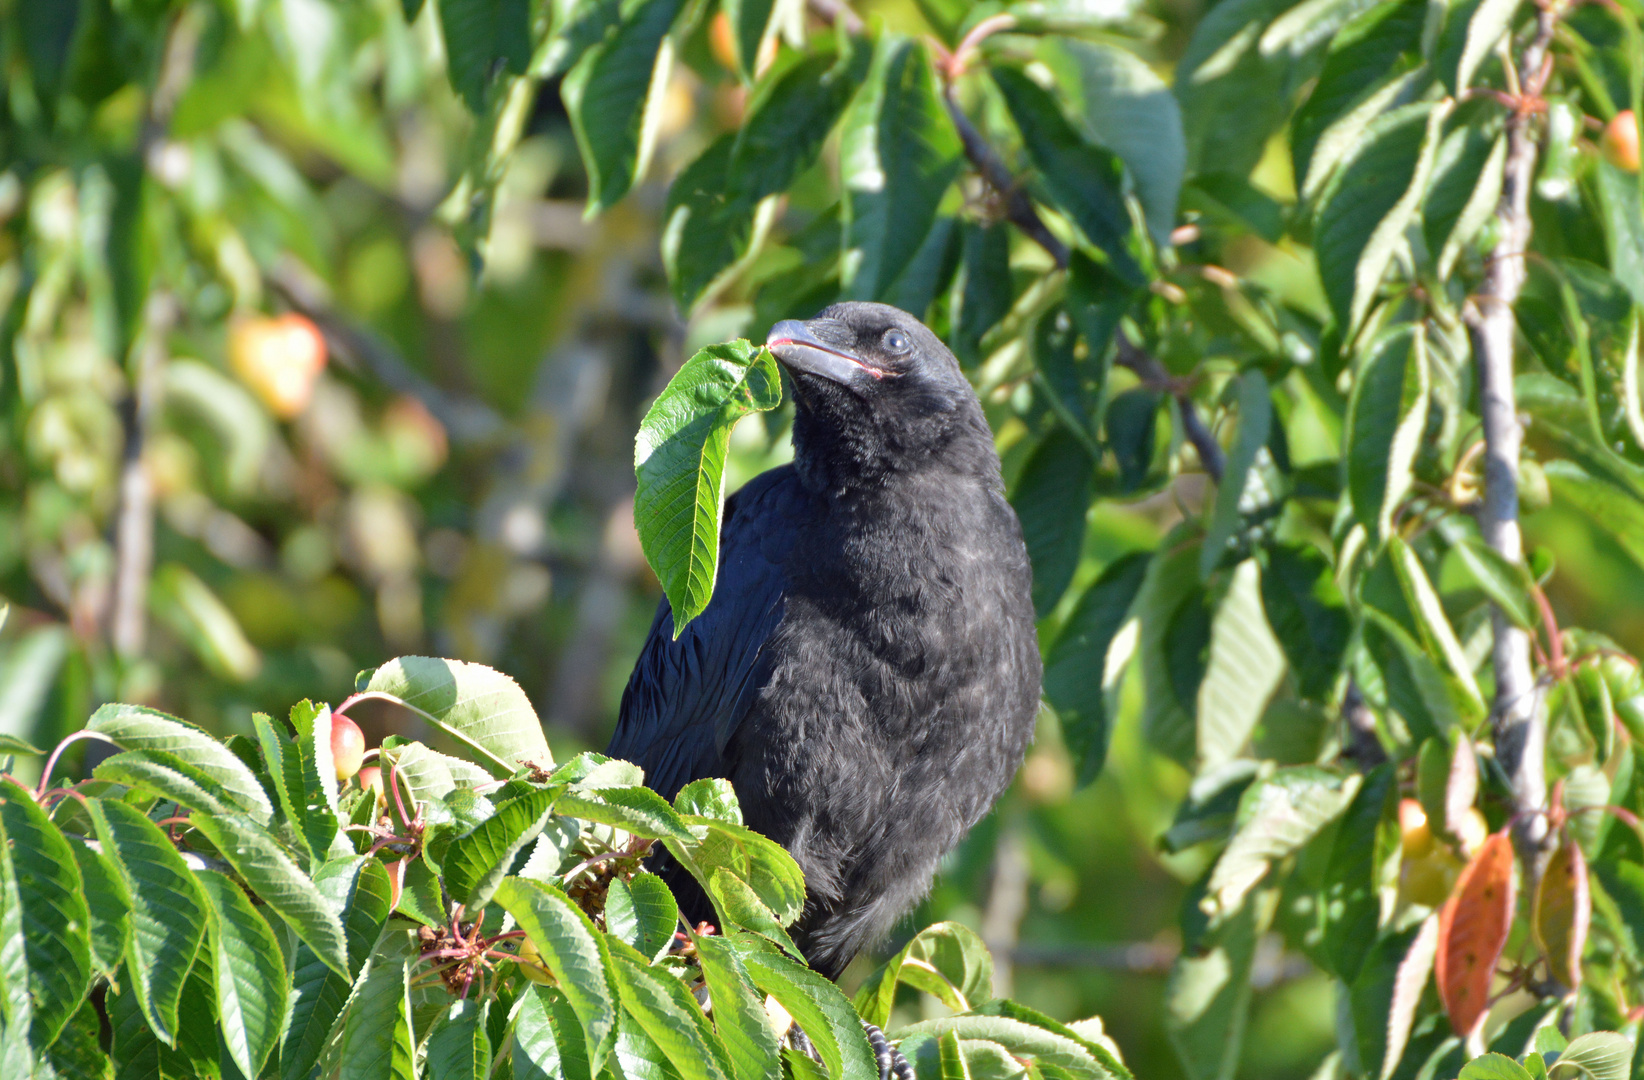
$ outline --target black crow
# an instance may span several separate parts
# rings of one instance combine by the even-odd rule
[[[732,781],[749,826],[785,845],[804,872],[808,899],[794,935],[813,967],[832,978],[924,896],[941,859],[991,806],[1021,764],[1041,694],[1030,568],[1017,518],[1006,501],[998,456],[979,402],[950,350],[915,317],[888,305],[856,302],[832,305],[813,320],[777,322],[766,343],[792,378],[794,462],[759,475],[726,502],[718,576],[711,603],[676,641],[666,599],[661,604],[625,692],[610,754],[643,765],[649,785],[668,798],[693,779],[719,776]],[[713,921],[713,911],[686,873],[662,867],[689,917]]]

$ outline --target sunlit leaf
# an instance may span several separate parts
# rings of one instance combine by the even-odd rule
[[[395,659],[377,669],[364,690],[391,695],[423,714],[429,721],[471,748],[485,766],[508,776],[527,761],[543,767],[552,765],[552,756],[542,731],[541,723],[526,696],[512,678],[483,665],[434,658],[408,656]]]
[[[154,710],[132,705],[111,704],[99,708],[87,725],[87,729],[99,732],[126,750],[158,750],[174,754],[184,762],[205,772],[233,798],[238,808],[249,813],[261,823],[267,823],[273,814],[273,804],[253,773],[232,751],[197,727]]]
[[[1060,425],[1043,440],[1028,459],[1016,483],[1010,499],[1020,521],[1033,572],[1032,598],[1036,612],[1041,618],[1056,606],[1076,571],[1082,553],[1088,507],[1094,479],[1094,464],[1082,440]]]
[[[195,874],[212,913],[208,925],[219,1029],[233,1061],[244,1076],[256,1076],[278,1043],[286,1014],[289,977],[281,950],[269,926],[240,888],[219,872],[202,869]]]
[[[468,832],[451,840],[439,857],[445,885],[454,900],[475,911],[482,909],[518,854],[538,837],[547,823],[558,794],[553,788],[535,790],[497,805],[496,813]]]
[[[956,922],[941,922],[925,928],[862,984],[853,1001],[864,1020],[882,1027],[889,1022],[898,986],[905,984],[930,993],[950,1009],[961,1013],[993,998],[993,962],[986,946],[974,931]]]
[[[721,936],[700,936],[695,942],[704,979],[714,1005],[713,1018],[716,1030],[723,1043],[736,1080],[779,1080],[781,1075],[778,1036],[772,1029],[760,996],[754,991],[752,981],[738,954]]]
[[[614,1033],[617,991],[605,938],[597,932],[583,913],[559,890],[540,883],[505,877],[496,890],[495,901],[508,911],[531,940],[579,1019],[587,1045],[594,1048],[593,1060],[600,1060]]]
[[[1393,515],[1412,483],[1411,470],[1427,420],[1428,370],[1424,335],[1419,327],[1405,328],[1385,336],[1374,345],[1357,374],[1346,421],[1346,483],[1356,518],[1381,539],[1390,532]]]
[[[1285,669],[1285,657],[1266,621],[1260,594],[1260,570],[1255,560],[1245,560],[1235,569],[1227,593],[1211,619],[1208,658],[1197,695],[1197,742],[1201,768],[1216,768],[1241,753]]]
[[[1440,913],[1438,950],[1436,968],[1439,991],[1454,1032],[1466,1035],[1484,1013],[1496,963],[1506,942],[1514,910],[1515,883],[1513,846],[1506,832],[1491,834],[1468,864]]]
[[[830,981],[755,938],[740,935],[729,939],[757,988],[776,999],[812,1041],[834,1080],[871,1080],[878,1075],[873,1055],[857,1014],[844,994]]]
[[[1216,918],[1224,918],[1242,906],[1247,895],[1267,874],[1273,862],[1295,852],[1346,809],[1361,785],[1361,776],[1343,777],[1314,766],[1280,769],[1270,778],[1257,782],[1242,797],[1235,834],[1218,861],[1206,887],[1206,910]]]
[[[92,963],[89,929],[90,919],[77,862],[67,841],[29,793],[9,778],[0,781],[0,832],[9,851],[9,862],[16,889],[15,900],[21,911],[21,941],[27,969],[27,991],[32,1000],[32,1019],[28,1026],[30,1042],[42,1049],[49,1045],[79,1008],[89,987]]]
[[[1591,902],[1586,861],[1579,844],[1567,843],[1560,846],[1549,859],[1536,892],[1532,923],[1535,936],[1553,976],[1571,990],[1578,988],[1582,979],[1581,961],[1591,917]]]

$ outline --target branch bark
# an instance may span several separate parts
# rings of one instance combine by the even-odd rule
[[[1496,213],[1500,233],[1480,289],[1467,305],[1466,316],[1477,364],[1484,450],[1485,492],[1477,518],[1486,543],[1505,558],[1518,563],[1524,554],[1518,516],[1518,467],[1522,438],[1514,388],[1514,307],[1526,279],[1525,257],[1532,230],[1529,202],[1538,151],[1528,106],[1539,99],[1549,74],[1548,53],[1559,13],[1549,2],[1539,8],[1535,35],[1521,56],[1516,75],[1520,95],[1507,122],[1508,150],[1501,197]],[[1518,822],[1514,836],[1525,865],[1538,878],[1549,828],[1541,812],[1546,806],[1545,753],[1546,735],[1545,688],[1538,683],[1531,660],[1529,635],[1494,610],[1492,659],[1496,688],[1491,719],[1497,760],[1510,780]]]

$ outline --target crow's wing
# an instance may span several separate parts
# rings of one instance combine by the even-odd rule
[[[607,753],[643,766],[648,786],[671,800],[681,787],[698,778],[727,775],[726,747],[770,671],[765,646],[781,619],[788,582],[785,558],[813,509],[790,466],[763,473],[728,500],[721,534],[720,563],[713,597],[705,611],[674,640],[671,611],[663,599],[623,696],[617,728]]]

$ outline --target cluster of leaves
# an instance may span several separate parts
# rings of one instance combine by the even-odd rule
[[[7,1077],[435,1078],[661,1076],[692,1080],[775,1080],[784,1075],[869,1080],[880,1073],[861,1018],[887,1024],[899,984],[930,991],[954,1014],[893,1033],[921,1075],[1010,1075],[1041,1067],[1088,1080],[1129,1077],[1095,1020],[1068,1027],[992,995],[989,957],[973,932],[941,923],[918,935],[865,985],[854,1006],[835,985],[808,969],[786,931],[804,907],[804,879],[784,849],[744,827],[734,792],[725,781],[696,781],[669,804],[644,786],[637,766],[587,753],[554,767],[535,714],[512,680],[481,666],[407,656],[361,676],[359,694],[416,711],[466,757],[448,756],[421,743],[392,738],[375,753],[379,777],[364,786],[336,781],[330,708],[304,702],[292,709],[290,729],[259,714],[256,737],[218,741],[186,722],[137,706],[105,705],[79,735],[117,748],[76,785],[30,789],[0,776],[0,920],[11,946],[0,974],[0,1068]],[[712,899],[720,927],[686,926],[664,881],[641,866],[655,846],[690,871]],[[791,1016],[815,1057],[782,1047]],[[37,752],[11,739],[8,752]]]

